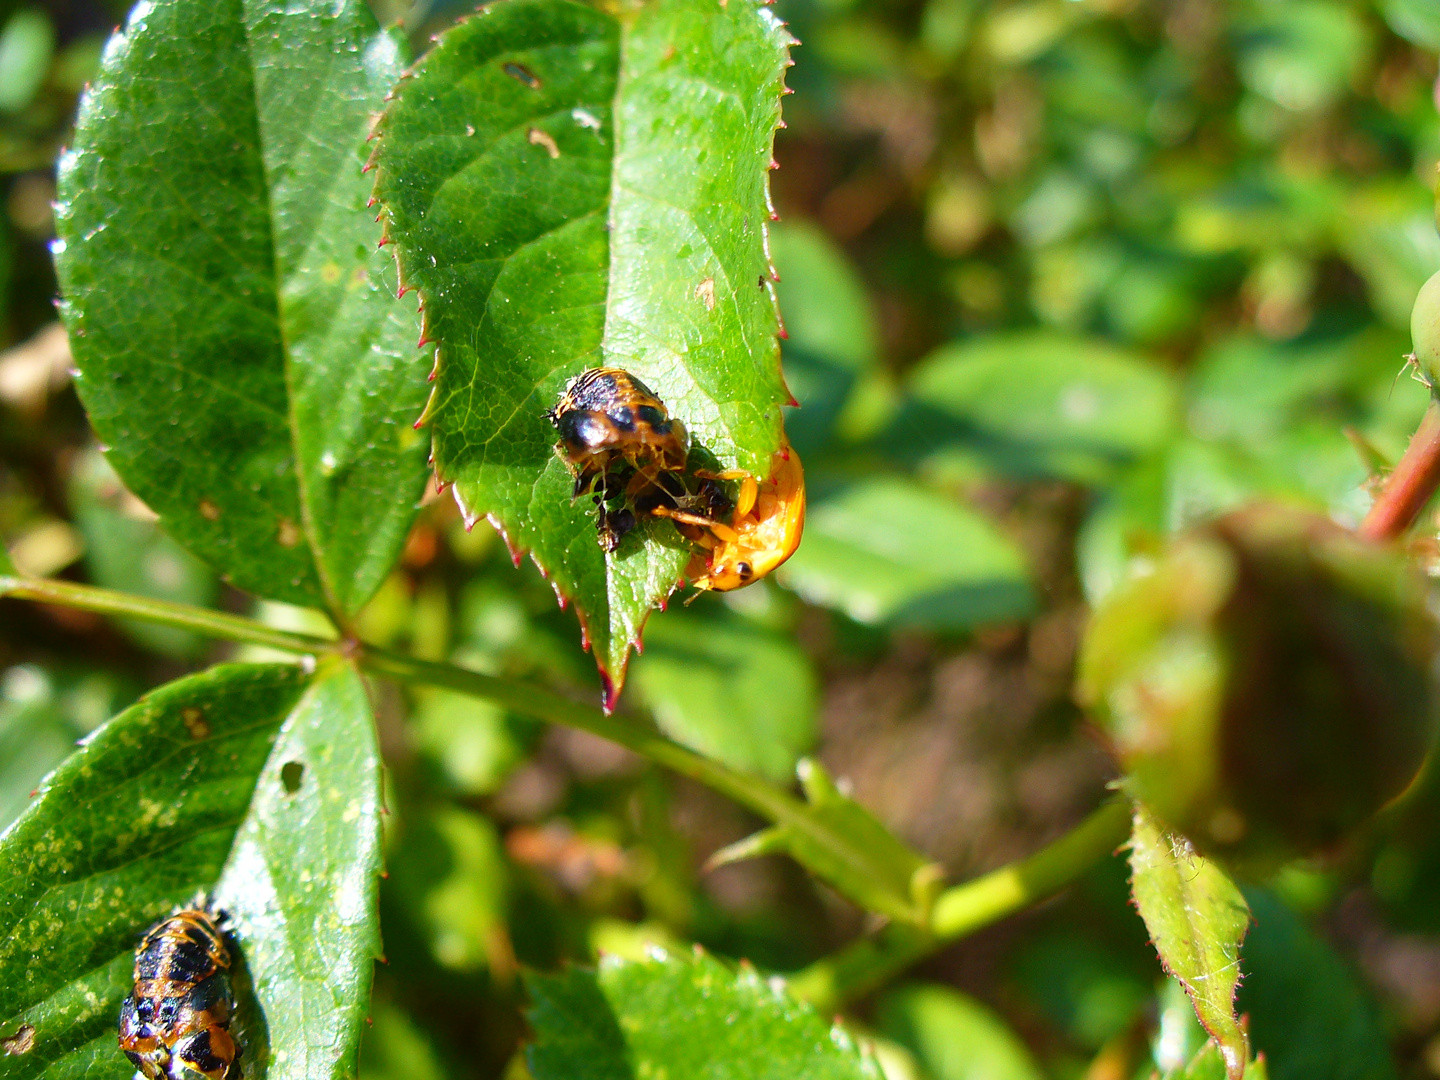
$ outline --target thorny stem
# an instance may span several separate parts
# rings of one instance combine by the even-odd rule
[[[1130,831],[1131,811],[1128,799],[1114,796],[1066,834],[1031,856],[943,892],[934,905],[930,933],[896,923],[877,933],[807,967],[788,980],[790,991],[825,1012],[833,1011],[869,992],[929,953],[1046,898],[1072,882],[1126,841]]]
[[[636,719],[618,718],[544,688],[443,663],[424,661],[351,640],[337,640],[280,630],[245,617],[68,582],[0,575],[0,595],[66,606],[124,618],[140,619],[231,641],[254,644],[302,655],[345,654],[371,673],[413,684],[431,685],[491,701],[533,718],[582,730],[618,744],[666,768],[699,781],[771,821],[803,833],[857,873],[865,873],[872,860],[864,845],[830,826],[795,796],[765,781],[740,773],[671,741]],[[930,932],[896,923],[877,934],[809,967],[790,980],[792,991],[824,1008],[834,1008],[877,985],[928,953],[1042,899],[1074,880],[1124,840],[1130,819],[1127,804],[1117,799],[1106,803],[1071,832],[1030,857],[945,892],[935,901]]]
[[[1433,399],[1400,461],[1386,479],[1384,486],[1358,530],[1359,534],[1370,540],[1397,540],[1413,523],[1440,485],[1440,403]]]

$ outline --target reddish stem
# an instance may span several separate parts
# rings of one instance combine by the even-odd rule
[[[1440,403],[1432,400],[1418,428],[1400,461],[1387,478],[1383,488],[1357,532],[1368,539],[1377,540],[1398,539],[1411,526],[1440,485]]]

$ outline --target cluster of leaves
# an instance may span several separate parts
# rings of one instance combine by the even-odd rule
[[[1171,533],[1259,495],[1282,496],[1354,524],[1367,508],[1366,477],[1396,459],[1425,404],[1417,385],[1397,381],[1413,296],[1440,261],[1427,178],[1440,144],[1432,93],[1440,29],[1424,1],[782,0],[775,11],[738,1],[658,0],[622,14],[566,0],[506,0],[479,16],[420,0],[391,32],[362,4],[154,0],[115,35],[61,171],[57,256],[69,350],[34,302],[51,280],[15,248],[8,333],[29,343],[0,358],[0,528],[20,572],[70,575],[143,597],[248,612],[320,659],[300,667],[254,645],[227,654],[189,628],[6,606],[0,709],[0,825],[0,880],[22,883],[0,899],[0,1076],[129,1075],[112,1039],[134,941],[150,920],[204,891],[231,912],[240,954],[238,1027],[249,1075],[351,1076],[358,1045],[364,1077],[700,1075],[916,1078],[1165,1075],[1392,1076],[1387,1030],[1416,1064],[1435,1056],[1422,986],[1382,983],[1382,1008],[1310,922],[1345,896],[1368,972],[1383,972],[1390,925],[1435,932],[1427,885],[1440,870],[1427,786],[1386,833],[1337,868],[1293,868],[1247,892],[1140,811],[1127,858],[1101,859],[1080,890],[996,948],[979,1000],[933,980],[886,987],[849,1028],[829,1024],[754,969],[794,973],[855,932],[854,909],[785,867],[745,863],[698,880],[697,863],[756,824],[597,739],[540,728],[520,680],[594,698],[595,663],[616,695],[643,630],[618,731],[658,730],[715,765],[772,825],[710,861],[786,851],[858,907],[906,925],[928,917],[936,872],[810,762],[802,765],[808,807],[780,792],[819,738],[820,676],[944,662],[1042,651],[1042,626],[1103,598]],[[718,464],[764,473],[783,434],[804,459],[812,502],[804,545],[771,582],[659,615],[691,553],[669,522],[651,522],[608,557],[553,450],[543,411],[569,375],[600,362],[628,367],[656,389]],[[0,142],[24,130],[11,170],[44,170],[95,45],[93,11],[61,18],[58,51],[39,12],[20,11],[0,31]],[[451,682],[395,688],[363,681],[364,657],[386,649],[480,673],[521,696],[478,701]],[[900,793],[866,792],[882,819],[903,820]],[[62,388],[72,355],[90,428]],[[26,226],[23,175],[11,182],[10,225]],[[768,171],[785,76],[793,96]],[[456,498],[427,498],[431,465]],[[1074,707],[1056,699],[1054,725],[1076,728]],[[369,992],[382,924],[388,960]]]

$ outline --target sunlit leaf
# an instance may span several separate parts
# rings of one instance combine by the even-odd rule
[[[588,500],[571,502],[571,477],[553,450],[556,435],[544,415],[570,376],[602,363],[630,370],[657,392],[702,448],[726,466],[766,475],[781,435],[781,404],[787,400],[778,365],[775,312],[764,236],[769,217],[767,174],[790,38],[770,12],[753,1],[661,0],[618,17],[570,0],[515,0],[492,8],[450,30],[401,85],[380,126],[377,187],[406,284],[420,289],[429,336],[439,342],[435,393],[425,411],[433,426],[435,467],[471,520],[487,515],[502,528],[515,552],[529,550],[563,599],[574,602],[602,672],[618,689],[630,648],[652,606],[676,587],[690,550],[669,522],[648,521],[610,556],[600,549]]]
[[[879,359],[878,331],[872,305],[856,272],[832,240],[813,224],[798,222],[774,226],[770,237],[771,249],[780,279],[777,288],[787,336],[782,346],[786,380],[800,407],[786,416],[787,436],[802,456],[826,445],[856,380]]]
[[[1120,467],[1161,446],[1176,418],[1176,388],[1167,373],[1128,353],[1097,342],[1042,333],[1017,333],[977,339],[937,351],[912,372],[909,387],[923,411],[902,417],[893,433],[897,449],[935,450],[953,442],[991,463],[995,468],[1021,476],[1056,475],[1087,482],[1103,480]]]
[[[208,894],[232,919],[240,1006],[235,1025],[249,1076],[324,1078],[352,1075],[378,940],[375,900],[379,860],[379,763],[364,684],[349,666],[322,666],[312,677],[292,665],[223,665],[159,689],[99,729],[50,777],[26,813],[0,839],[0,1002],[0,1039],[29,1029],[30,1051],[0,1056],[0,1076],[80,1075],[126,1080],[134,1070],[115,1045],[119,1001],[129,992],[134,948],[150,922]]]
[[[177,539],[246,589],[289,602],[323,604],[342,617],[358,609],[384,578],[404,539],[423,484],[425,447],[409,426],[423,398],[424,360],[414,350],[417,319],[395,300],[391,260],[373,250],[380,231],[365,209],[370,183],[360,173],[368,122],[400,70],[400,48],[359,0],[213,4],[198,0],[157,0],[139,5],[108,47],[99,77],[83,103],[72,149],[61,162],[56,254],[81,395],[116,470]]]
[[[1415,43],[1433,51],[1440,50],[1440,9],[1428,0],[1381,0],[1380,7],[1386,20],[1395,32]]]

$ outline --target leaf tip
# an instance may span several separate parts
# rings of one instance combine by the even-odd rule
[[[602,709],[607,717],[614,714],[620,692],[620,688],[607,672],[601,669],[600,676],[602,683]]]

